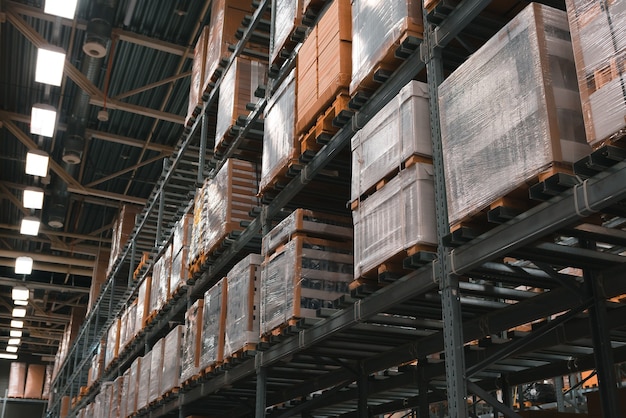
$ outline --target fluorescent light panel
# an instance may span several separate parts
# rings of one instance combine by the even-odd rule
[[[74,19],[77,2],[77,0],[46,0],[44,10],[45,13],[69,19]]]
[[[40,135],[48,137],[53,137],[55,130],[57,112],[55,108],[49,105],[41,104],[36,104],[32,107],[30,132],[34,135]]]
[[[14,309],[13,307],[12,316],[14,317],[21,318],[25,317],[26,313],[26,308],[20,307],[15,307]]]
[[[18,306],[26,306],[28,305],[28,301],[26,300],[14,300],[14,304]]]
[[[0,353],[0,359],[3,359],[14,360],[18,358],[19,357],[15,354]],[[11,353],[16,353],[18,348],[14,346],[7,346],[7,352]]]
[[[9,346],[12,346],[10,345],[16,346],[20,344],[21,340],[20,338],[9,338],[8,343]]]
[[[44,194],[43,190],[41,188],[29,187],[24,190],[23,197],[23,206],[28,209],[42,209],[43,206]]]
[[[17,286],[12,289],[12,299],[15,300],[28,300],[29,298],[30,293],[28,288],[20,286]],[[18,259],[22,258],[22,257],[18,257]],[[29,257],[23,257],[25,258],[31,258]]]
[[[19,320],[11,320],[10,327],[13,328],[23,328],[23,321]]]
[[[27,274],[25,275],[31,274],[33,265],[33,258],[25,256],[21,256],[16,258],[15,267],[15,273],[18,274]],[[12,292],[13,298],[15,300],[28,300],[28,289],[26,289],[25,298],[20,290],[14,290],[19,288],[15,288]]]
[[[52,49],[52,47],[46,48],[38,48],[35,77],[35,81],[42,83],[56,86],[60,86],[63,76],[63,72],[65,61],[65,52],[61,49]]]
[[[46,177],[48,173],[48,169],[49,157],[45,152],[37,150],[27,152],[25,172],[30,175],[42,177]]]
[[[23,334],[23,331],[21,330],[10,330],[10,337],[13,338],[21,338]]]
[[[37,236],[39,231],[40,224],[40,220],[34,217],[26,217],[22,219],[20,233],[24,235]]]

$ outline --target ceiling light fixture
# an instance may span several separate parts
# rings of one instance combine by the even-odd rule
[[[31,209],[42,209],[44,197],[44,193],[43,189],[34,187],[29,187],[24,190],[23,197],[23,204],[24,208]]]
[[[77,0],[46,0],[44,10],[45,13],[69,19],[74,19],[77,2]]]
[[[24,322],[20,320],[11,320],[10,327],[13,328],[23,328]]]
[[[8,343],[9,346],[18,346],[20,344],[21,340],[20,338],[9,338]]]
[[[10,330],[10,337],[15,338],[21,338],[23,334],[23,331],[21,330]]]
[[[42,177],[46,177],[48,173],[48,169],[49,157],[45,152],[38,150],[32,150],[27,153],[26,160],[26,165],[25,170],[26,174]]]
[[[21,286],[17,286],[12,289],[12,299],[15,300],[28,300],[30,295],[30,292],[28,288]],[[27,258],[31,258],[29,257],[24,257]],[[18,257],[18,259],[20,258],[22,257]]]
[[[55,130],[56,120],[57,114],[56,109],[52,106],[44,104],[36,104],[32,106],[31,117],[30,133],[34,135],[41,135],[47,137],[53,137]]]
[[[13,307],[12,315],[13,317],[22,318],[26,316],[26,308],[20,307],[15,307],[14,309]]]
[[[14,360],[18,358],[19,357],[15,354],[12,354],[0,353],[0,359],[7,359]],[[18,347],[14,346],[7,346],[7,347],[6,351],[10,353],[15,353],[18,351]]]
[[[27,274],[25,275],[31,274],[33,265],[33,258],[26,256],[21,256],[16,258],[15,267],[15,274]],[[15,294],[16,289],[21,289],[19,288],[13,288],[13,300],[28,300],[28,289],[24,288],[26,292],[26,297],[15,297],[16,293]]]
[[[28,301],[26,300],[14,300],[14,304],[18,306],[26,306],[28,305]]]
[[[29,216],[23,218],[21,224],[20,233],[24,235],[37,236],[39,231],[40,224],[40,220],[35,217]]]
[[[56,86],[60,86],[62,81],[66,55],[63,49],[50,46],[38,49],[37,58],[35,77],[35,81],[42,83]]]

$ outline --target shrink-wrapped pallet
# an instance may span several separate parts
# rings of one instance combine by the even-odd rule
[[[148,403],[155,402],[161,394],[160,390],[163,371],[164,338],[160,338],[151,349],[150,378],[150,382],[148,399]]]
[[[293,70],[269,101],[266,108],[263,142],[261,177],[259,188],[261,192],[265,191],[280,175],[285,173],[291,160],[295,159],[299,148],[295,136],[295,117],[294,113],[295,103],[295,74]]]
[[[135,335],[137,304],[136,299],[123,311],[120,322],[120,338],[119,351],[122,352],[126,346],[132,339]]]
[[[443,82],[439,88],[439,102],[446,188],[450,223],[455,224],[485,208],[494,201],[530,181],[557,162],[574,162],[591,151],[584,137],[583,121],[565,12],[534,3],[527,7]]]
[[[173,328],[163,340],[163,359],[162,376],[160,382],[160,394],[164,394],[179,386],[181,370],[181,360],[183,336],[184,325],[180,325]]]
[[[189,248],[191,238],[192,234],[193,222],[193,214],[185,214],[175,225],[173,233],[172,246],[172,254],[175,255],[179,254],[182,251]]]
[[[297,134],[304,133],[332,103],[340,92],[347,91],[351,80],[352,54],[351,50],[352,28],[350,0],[335,0],[331,4],[318,23],[312,30],[303,44],[297,56],[297,83],[296,112],[297,116],[296,129]]]
[[[152,280],[150,296],[150,315],[160,311],[163,307],[168,298],[169,292],[171,268],[172,262],[171,245],[168,245],[155,263],[152,273]]]
[[[273,228],[270,232],[263,236],[262,243],[262,255],[269,255],[280,245],[286,242],[295,234],[305,234],[312,237],[319,237],[330,238],[338,240],[353,240],[353,233],[352,220],[347,217],[299,208],[298,208]]]
[[[393,57],[395,50],[399,45],[404,35],[408,34],[421,38],[423,33],[421,0],[352,0],[352,80],[350,86],[350,94],[354,93],[374,71],[379,65],[383,66],[394,64]]]
[[[254,220],[250,215],[251,210],[259,203],[256,195],[258,183],[256,164],[250,162],[234,159],[228,159],[213,179],[207,179],[196,196],[194,211],[194,223],[189,255],[190,263],[202,255],[207,255],[215,251],[232,232],[244,230],[241,223]]]
[[[139,378],[137,386],[137,412],[148,405],[149,391],[151,383],[151,377],[152,351],[150,351],[144,355],[141,360],[138,374]]]
[[[24,393],[24,398],[39,399],[42,397],[42,391],[44,382],[45,374],[45,365],[30,364],[28,367],[28,372],[26,377],[26,381]]]
[[[51,365],[47,365],[45,369],[45,378],[44,385],[42,393],[42,399],[49,399],[52,381],[53,366]]]
[[[272,0],[272,17],[270,43],[270,63],[274,63],[283,49],[290,40],[290,37],[297,28],[296,28],[301,22],[303,9],[302,0]]]
[[[192,66],[192,71],[190,81],[190,87],[189,100],[186,120],[186,124],[194,114],[196,108],[202,106],[202,100],[204,84],[205,70],[207,62],[207,51],[209,35],[209,26],[204,26],[196,43],[194,50],[194,56]]]
[[[227,294],[225,332],[224,357],[231,357],[234,353],[247,348],[252,349],[259,339],[259,324],[260,294],[257,290],[260,278],[260,265],[262,261],[262,256],[255,254],[250,254],[234,266],[227,275]]]
[[[297,318],[316,317],[317,308],[332,307],[332,301],[347,293],[349,285],[353,278],[352,242],[339,242],[302,236],[296,236],[264,261],[261,268],[261,316],[260,320],[261,334],[265,335]]]
[[[107,282],[107,275],[110,256],[110,252],[108,249],[98,251],[97,258],[95,263],[90,286],[89,299],[87,307],[87,312],[90,312],[100,293],[102,286]]]
[[[429,121],[430,115],[428,97],[428,85],[417,81],[411,81],[360,130],[351,139],[352,159],[352,174],[351,201],[355,200],[374,187],[377,183],[402,165],[413,155],[432,156],[432,146]]]
[[[63,396],[61,399],[60,412],[60,416],[61,418],[65,418],[68,416],[70,407],[70,397],[68,396]],[[95,414],[94,412],[94,416],[96,416]]]
[[[229,133],[230,128],[236,124],[237,119],[240,115],[244,116],[250,114],[246,104],[257,101],[254,94],[258,86],[265,84],[265,75],[267,70],[265,65],[259,62],[245,58],[237,57],[224,75],[220,87],[217,112],[217,116],[215,140],[215,150],[220,149],[225,138]]]
[[[204,302],[202,324],[202,344],[199,367],[202,370],[220,363],[223,361],[224,343],[224,329],[226,313],[227,293],[227,279],[223,278],[207,291],[204,296]]]
[[[362,277],[382,263],[416,245],[426,245],[433,246],[437,244],[433,175],[433,165],[422,163],[416,163],[399,172],[399,174],[365,200],[361,201],[353,212],[354,230],[354,252],[355,278]]]
[[[125,204],[122,207],[118,216],[113,225],[113,231],[111,241],[111,248],[109,261],[109,265],[107,271],[107,276],[110,274],[115,263],[128,241],[136,223],[136,216],[141,212],[143,208],[135,205]]]
[[[15,398],[24,398],[25,383],[27,371],[27,364],[19,362],[12,362],[10,366],[9,379],[8,389],[7,396]]]
[[[104,362],[104,368],[107,369],[112,362],[116,359],[119,353],[120,326],[120,318],[115,318],[112,322],[107,332],[107,337],[105,353]]]
[[[91,362],[88,374],[88,386],[90,386],[99,379],[103,371],[104,367],[105,345],[106,341],[100,341],[97,346],[96,351],[93,356]]]
[[[137,300],[136,321],[135,328],[138,332],[143,329],[147,322],[148,317],[150,313],[150,301],[151,297],[152,277],[148,275],[141,283],[138,288],[137,297],[136,302]]]
[[[607,0],[567,0],[567,9],[584,118],[587,141],[594,148],[604,142],[620,138],[626,134],[626,72],[626,3],[622,1]]]
[[[119,418],[125,418],[131,414],[128,411],[128,399],[131,380],[130,382],[130,367],[124,371],[122,377],[123,379],[121,383],[120,390],[121,388],[119,403]]]
[[[182,354],[181,375],[180,379],[183,383],[198,373],[199,364],[202,344],[202,324],[204,300],[200,299],[195,301],[193,305],[188,309],[185,315],[185,328],[183,337]]]
[[[139,393],[148,382],[140,380],[143,357],[137,357],[132,363],[129,369],[128,382],[128,390],[126,393],[125,391],[127,403],[126,410],[129,416],[138,411],[138,397]]]
[[[127,418],[121,415],[121,410],[120,410],[123,392],[124,379],[124,375],[118,377],[113,381],[113,385],[111,386],[110,407],[110,418]]]
[[[189,277],[188,262],[188,249],[182,250],[172,258],[171,267],[171,272],[168,291],[168,297],[170,298],[174,296],[186,282]]]

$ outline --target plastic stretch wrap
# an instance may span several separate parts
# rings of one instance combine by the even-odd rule
[[[120,319],[116,317],[113,321],[107,333],[107,337],[104,362],[105,370],[109,366],[114,359],[118,356],[120,332]]]
[[[270,64],[275,61],[288,38],[294,30],[296,25],[300,22],[302,15],[302,0],[272,0],[271,8],[272,12],[272,21],[270,43]]]
[[[184,285],[189,277],[188,266],[188,250],[183,248],[178,254],[173,257],[171,265],[171,273],[170,277],[168,293],[169,297],[172,297],[179,287]]]
[[[356,200],[387,175],[397,169],[413,154],[432,156],[432,144],[430,134],[430,114],[428,98],[428,85],[417,81],[411,81],[380,111],[359,131],[351,139],[352,159],[352,177],[351,200]]]
[[[136,389],[137,395],[137,411],[147,406],[148,402],[151,374],[152,355],[152,351],[150,351],[141,358],[141,361],[139,367],[139,378]]]
[[[94,403],[91,403],[85,407],[85,418],[94,417]]]
[[[260,333],[258,312],[259,306],[259,295],[257,283],[260,278],[260,265],[262,261],[262,256],[255,254],[250,254],[234,266],[227,275],[228,282],[226,323],[225,324],[225,335],[224,356],[229,357],[249,344],[254,344],[258,342]]]
[[[179,380],[181,372],[181,359],[184,325],[179,325],[172,329],[164,339],[163,346],[163,368],[160,386],[160,394],[164,394],[179,386]]]
[[[104,346],[105,344],[101,341],[98,345],[96,352],[91,360],[91,364],[89,370],[88,382],[88,386],[91,386],[91,384],[98,380],[103,370],[104,366]]]
[[[45,365],[29,364],[24,393],[24,398],[31,398],[40,399],[42,396],[42,390],[44,382],[45,374]]]
[[[145,325],[147,318],[150,313],[150,304],[151,294],[152,280],[151,276],[147,276],[142,282],[139,286],[136,301],[137,301],[136,320],[135,329],[139,332]]]
[[[111,388],[110,409],[110,418],[126,418],[122,417],[120,409],[122,397],[122,393],[124,381],[124,375],[119,376],[115,379]]]
[[[256,166],[252,163],[235,159],[228,159],[224,165],[213,179],[207,179],[196,196],[194,212],[194,226],[192,234],[193,238],[190,248],[189,260],[191,264],[201,254],[211,254],[232,231],[242,231],[241,221],[253,221],[249,214],[258,201],[256,196],[258,183]]]
[[[127,405],[126,409],[128,414],[130,415],[138,411],[138,395],[141,390],[140,383],[141,368],[143,357],[137,357],[133,362],[128,370],[129,370],[128,383],[128,390],[129,391],[125,392],[127,401]],[[142,384],[146,384],[147,382],[141,380]]]
[[[190,88],[189,101],[187,115],[187,120],[191,117],[196,107],[202,105],[202,90],[204,86],[204,81],[207,49],[209,34],[209,27],[205,26],[202,30],[194,49],[194,57],[192,67],[192,72],[190,82]]]
[[[454,224],[486,207],[492,202],[515,189],[548,168],[552,162],[570,162],[578,160],[591,151],[584,137],[583,122],[566,16],[564,12],[534,3],[527,7],[443,82],[439,88],[439,102],[445,175],[450,223]]]
[[[162,338],[156,342],[151,351],[152,353],[150,367],[150,383],[149,388],[148,403],[155,401],[161,394],[160,392],[163,369],[164,339]]]
[[[95,397],[93,405],[94,405],[93,412],[93,417],[96,418],[102,418],[102,411],[103,407],[102,405],[104,396],[105,396],[103,389],[101,389],[101,390]],[[61,412],[61,417],[67,416],[67,412],[65,415]]]
[[[617,0],[567,0],[566,2],[584,118],[588,143],[595,147],[601,144],[605,140],[617,139],[626,133],[626,61],[626,2]]]
[[[42,393],[42,398],[45,399],[49,399],[52,381],[53,366],[51,365],[47,365],[45,369],[45,378],[44,385]]]
[[[160,311],[164,305],[168,297],[169,287],[169,283],[171,268],[171,246],[168,245],[164,252],[161,255],[159,259],[155,262],[152,273],[152,280],[150,296],[150,313],[152,313]]]
[[[112,267],[126,244],[135,225],[136,217],[137,214],[141,213],[143,207],[128,204],[123,205],[117,218],[114,223],[113,230],[109,263],[107,274],[111,272]]]
[[[247,115],[251,112],[246,108],[247,104],[258,100],[254,95],[255,91],[259,85],[265,84],[266,66],[259,62],[239,57],[233,63],[224,76],[220,85],[219,99],[218,103],[215,142],[215,149],[218,150],[230,128],[235,125],[237,118],[241,115]]]
[[[130,383],[130,367],[124,371],[123,375],[123,379],[121,385],[121,389],[119,403],[119,418],[125,418],[130,414],[128,411],[128,399]]]
[[[201,347],[202,341],[201,337],[202,329],[202,323],[204,300],[200,299],[195,301],[193,305],[188,309],[185,315],[185,328],[183,337],[181,373],[181,382],[185,382],[198,373],[199,359],[201,351]]]
[[[135,336],[136,317],[137,305],[135,301],[125,309],[122,314],[120,324],[120,335],[119,352],[122,352],[126,346],[131,340]]]
[[[25,383],[27,371],[27,364],[18,362],[12,362],[10,366],[9,379],[8,390],[7,397],[23,398],[24,396]]]
[[[335,215],[299,208],[294,211],[271,230],[270,232],[263,236],[262,243],[262,255],[268,255],[280,245],[288,241],[294,233],[305,233],[310,236],[327,237],[333,237],[342,240],[353,240],[353,233],[352,220],[346,217]]]
[[[183,249],[188,249],[189,247],[192,234],[193,222],[193,214],[185,214],[175,225],[173,234],[172,247],[172,254],[175,256],[179,254]]]
[[[316,238],[297,236],[283,246],[281,251],[274,254],[263,262],[261,269],[261,316],[260,320],[261,334],[266,334],[293,318],[316,317],[316,310],[325,307],[332,307],[332,301],[347,293],[349,284],[353,279],[353,266],[352,243],[335,242]]]
[[[202,324],[202,346],[200,358],[200,369],[204,369],[217,363],[221,363],[223,359],[224,341],[224,326],[226,313],[227,281],[224,277],[205,293],[204,298],[204,302]]]
[[[403,34],[409,31],[420,37],[423,31],[422,18],[421,0],[352,0],[352,81],[350,85],[350,94],[354,93],[363,81],[387,56],[392,55]]]
[[[295,128],[295,117],[294,113],[295,103],[295,72],[292,71],[268,103],[265,113],[265,125],[263,140],[261,179],[259,187],[262,192],[288,164],[291,159],[295,157],[296,151]]]

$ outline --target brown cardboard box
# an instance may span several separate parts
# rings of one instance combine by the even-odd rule
[[[90,312],[98,297],[100,293],[101,288],[107,279],[107,270],[110,257],[110,253],[109,249],[104,251],[100,251],[98,255],[93,273],[89,296],[89,300],[88,305],[87,312]]]
[[[204,26],[195,47],[194,52],[194,57],[192,67],[192,71],[190,83],[190,89],[188,110],[185,123],[191,118],[195,108],[202,105],[202,90],[204,86],[204,81],[207,49],[209,34],[209,26]]]
[[[7,396],[17,398],[24,398],[25,383],[27,371],[27,367],[26,363],[16,362],[12,362],[10,368],[8,391]]]
[[[68,415],[70,407],[70,397],[68,396],[63,396],[61,400],[61,404],[60,417],[62,418],[66,418]]]
[[[25,398],[38,399],[42,398],[42,392],[46,370],[44,365],[32,364],[28,366],[28,372],[27,374],[24,395]]]

